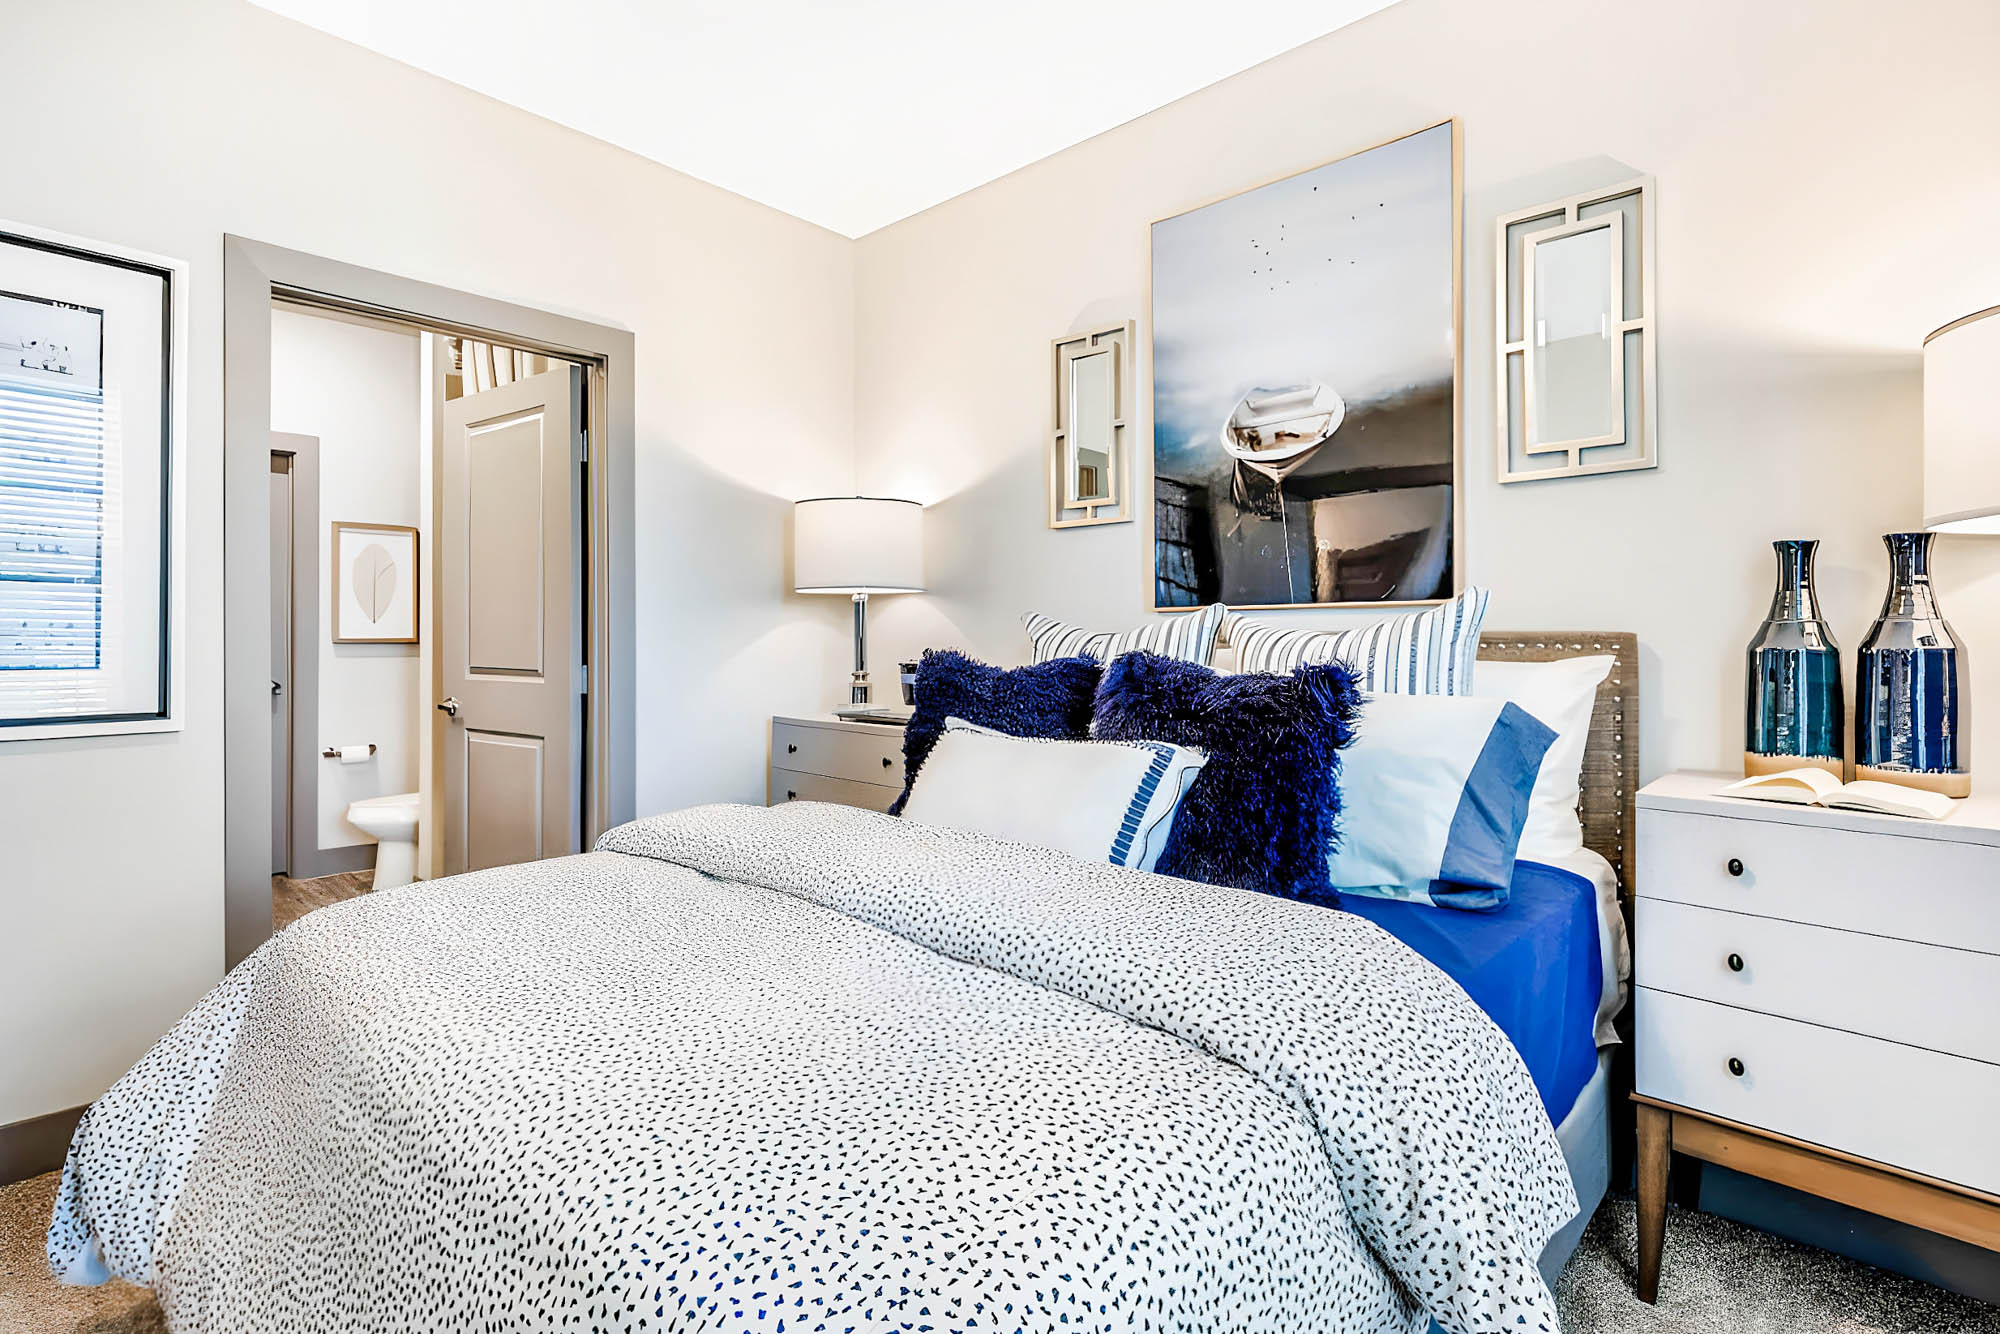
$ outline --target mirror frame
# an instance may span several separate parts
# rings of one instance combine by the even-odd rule
[[[1648,176],[1500,216],[1496,221],[1495,330],[1497,480],[1502,484],[1653,468],[1657,466],[1656,316],[1653,231],[1654,180]],[[1561,441],[1536,441],[1534,433],[1538,416],[1534,387],[1535,251],[1542,243],[1608,226],[1614,238],[1614,289],[1620,294],[1623,318],[1615,323],[1620,353],[1612,361],[1611,396],[1617,408],[1609,431],[1602,435]],[[1632,334],[1639,338],[1637,404],[1628,395],[1625,347]],[[1625,458],[1591,460],[1589,452],[1609,447],[1629,449]],[[1551,458],[1549,466],[1518,466],[1516,453],[1528,459]],[[1634,262],[1639,270],[1635,302],[1628,294]],[[1635,200],[1634,209],[1603,210],[1603,206]],[[1517,360],[1521,379],[1517,390],[1513,382]],[[1509,317],[1518,312],[1518,327]]]
[[[1128,432],[1134,375],[1130,360],[1136,324],[1129,320],[1121,324],[1072,334],[1053,340],[1053,385],[1052,426],[1047,455],[1048,476],[1049,528],[1054,529],[1128,522],[1135,518],[1130,492],[1130,456]],[[1079,358],[1110,355],[1112,380],[1108,475],[1104,497],[1079,498],[1066,458],[1073,431],[1070,413],[1074,382],[1074,364]]]

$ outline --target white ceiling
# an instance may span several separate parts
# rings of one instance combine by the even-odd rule
[[[849,236],[859,236],[1000,176],[1388,6],[1388,0],[762,0],[252,0],[263,7]]]

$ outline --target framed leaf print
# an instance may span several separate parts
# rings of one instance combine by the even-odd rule
[[[333,643],[418,643],[418,530],[409,526],[335,522],[332,526],[332,569]]]

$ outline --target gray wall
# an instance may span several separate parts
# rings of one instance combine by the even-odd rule
[[[1771,538],[1819,536],[1826,606],[1849,657],[1878,608],[1888,573],[1879,534],[1919,522],[1920,340],[1941,322],[2000,301],[2000,171],[2000,7],[1987,0],[1948,0],[1898,7],[1858,0],[1607,2],[1600,0],[1404,0],[1390,9],[857,242],[857,470],[864,490],[927,500],[932,597],[884,599],[872,631],[883,662],[941,642],[1012,662],[1027,652],[1017,617],[1030,608],[1104,628],[1134,624],[1152,605],[1148,522],[1051,533],[1043,520],[1050,338],[1148,313],[1148,222],[1456,115],[1462,122],[1464,165],[1465,575],[1493,590],[1492,628],[1634,630],[1643,648],[1643,772],[1741,762],[1743,649],[1771,594]],[[1498,214],[1644,173],[1658,176],[1660,469],[1501,488],[1493,478],[1493,223]],[[2000,700],[2000,540],[1944,538],[1935,556],[1945,608],[1972,644],[1976,694]],[[1151,415],[1143,371],[1133,433],[1142,481],[1150,464]],[[1977,753],[2000,757],[2000,707],[1975,711]],[[1338,621],[1336,612],[1284,613],[1295,625]]]
[[[712,799],[761,800],[768,713],[826,707],[845,671],[845,607],[786,593],[789,499],[851,486],[851,242],[234,0],[80,0],[5,6],[10,96],[18,105],[62,109],[46,128],[0,137],[0,217],[185,258],[191,263],[192,345],[189,349],[187,727],[183,733],[78,742],[0,743],[0,1125],[94,1099],[221,974],[223,961],[222,238],[227,232],[632,330],[637,351],[635,456],[638,810]]]

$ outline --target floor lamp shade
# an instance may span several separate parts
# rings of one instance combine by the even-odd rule
[[[1930,335],[1924,343],[1924,528],[1936,532],[2000,535],[2000,307],[1992,307],[1947,324]]]
[[[796,501],[795,507],[794,546],[794,588],[799,593],[866,594],[923,592],[922,506],[913,501],[862,497],[837,497]]]

